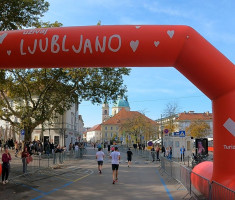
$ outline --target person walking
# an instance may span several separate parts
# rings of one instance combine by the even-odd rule
[[[98,148],[98,152],[96,152],[96,157],[98,165],[98,170],[100,174],[102,173],[102,169],[104,157],[104,151],[103,153],[102,148]]]
[[[166,151],[164,146],[162,146],[162,152],[164,157],[167,156],[165,155]]]
[[[181,162],[184,161],[185,149],[183,145],[180,149],[181,158]]]
[[[169,158],[171,161],[172,157],[172,147],[169,147]]]
[[[127,152],[127,155],[128,167],[130,167],[132,159],[132,154],[133,156],[132,150],[131,152],[130,147]]]
[[[118,147],[115,147],[114,151],[110,154],[110,158],[112,159],[112,163],[113,179],[113,184],[118,181],[118,172],[119,166],[120,156],[120,152],[118,152]]]
[[[28,148],[25,146],[21,156],[23,165],[23,173],[27,173],[27,166],[28,162],[27,164],[27,159],[30,155],[28,151]]]
[[[151,149],[152,162],[156,161],[155,160],[155,153],[154,144]]]
[[[5,145],[4,152],[2,155],[2,183],[4,184],[8,183],[8,178],[10,170],[10,163],[9,163],[11,160],[11,156],[9,152],[8,151],[8,147],[6,146]]]
[[[157,144],[156,151],[156,160],[159,161],[160,161],[159,156],[160,148]]]

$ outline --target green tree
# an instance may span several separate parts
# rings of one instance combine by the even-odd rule
[[[131,69],[125,68],[80,68],[68,69],[54,68],[52,69],[22,69],[0,70],[0,119],[7,121],[13,126],[19,129],[25,129],[26,132],[25,139],[30,140],[32,131],[38,126],[51,119],[55,113],[62,114],[71,107],[72,104],[83,100],[90,101],[93,103],[101,103],[105,101],[115,100],[119,95],[123,95],[126,91],[126,87],[123,83],[123,75],[129,75]]]
[[[186,132],[189,132],[191,137],[198,138],[203,138],[209,135],[210,133],[209,134],[210,127],[205,121],[199,120],[196,120],[192,121],[190,125],[187,127],[186,128]]]
[[[43,17],[43,14],[48,11],[49,5],[48,1],[42,0],[1,0],[0,3],[0,29],[1,31],[8,30],[15,30],[30,27],[40,27],[43,22],[40,22],[40,18]]]

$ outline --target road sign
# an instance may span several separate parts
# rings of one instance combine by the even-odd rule
[[[185,137],[185,131],[179,131],[179,137]]]
[[[179,132],[174,132],[174,136],[179,136]]]
[[[169,130],[168,129],[164,129],[164,133],[167,134],[168,134]]]

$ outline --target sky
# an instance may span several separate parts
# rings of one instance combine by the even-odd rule
[[[188,1],[182,0],[89,0],[47,0],[50,4],[49,10],[42,19],[51,22],[58,21],[62,23],[64,27],[73,26],[83,26],[96,25],[100,19],[102,25],[186,25],[191,26],[231,61],[235,64],[235,0],[192,0]],[[132,111],[140,111],[145,113],[145,115],[154,120],[159,119],[166,109],[167,104],[176,104],[179,112],[190,111],[201,112],[212,111],[212,107],[211,100],[207,97],[180,73],[170,65],[169,67],[146,67],[132,68],[130,75],[124,78],[124,82],[128,90],[127,94],[129,103]],[[89,102],[81,102],[79,109],[79,113],[83,118],[85,127],[91,127],[97,124],[101,123],[101,113],[102,105],[93,105]],[[113,105],[110,101],[110,107]]]

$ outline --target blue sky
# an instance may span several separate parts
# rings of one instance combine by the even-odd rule
[[[235,64],[235,0],[192,0],[188,1],[182,0],[90,0],[47,0],[50,4],[49,10],[45,15],[43,20],[50,21],[59,21],[65,26],[83,26],[96,25],[100,19],[102,25],[183,25],[188,25],[192,27]],[[146,115],[152,119],[158,119],[164,111],[168,103],[175,103],[179,106],[179,111],[192,111],[199,112],[212,111],[211,101],[181,74],[176,69],[170,67],[146,68],[132,68],[130,76],[124,78],[128,90],[127,94],[131,109],[135,111],[144,111]],[[85,125],[90,127],[101,122],[101,105],[93,105],[88,102],[83,102],[80,106],[79,112],[83,117]]]

